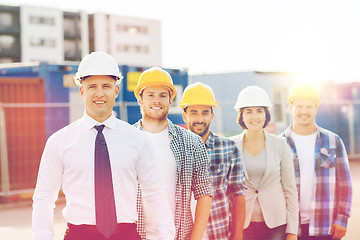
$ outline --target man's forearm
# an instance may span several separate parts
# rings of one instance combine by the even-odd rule
[[[211,197],[206,195],[201,197],[197,200],[196,210],[195,211],[195,219],[191,234],[190,240],[201,240],[201,239],[206,228],[207,223],[209,218],[209,214],[211,209],[212,199]]]

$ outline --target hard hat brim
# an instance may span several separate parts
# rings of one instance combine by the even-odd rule
[[[142,83],[135,87],[134,94],[137,100],[140,94],[146,87],[153,86],[163,86],[169,88],[169,89],[171,93],[171,99],[174,99],[176,95],[176,90],[174,86],[172,84],[158,81],[159,82],[155,81],[150,83],[146,82]]]

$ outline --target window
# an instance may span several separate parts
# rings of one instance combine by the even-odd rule
[[[12,25],[13,19],[11,14],[9,13],[0,13],[0,28],[2,28],[11,27]]]
[[[80,32],[80,19],[76,18],[77,19],[71,19],[65,18],[64,21],[64,32],[69,35],[71,36],[75,36],[76,34],[76,33]]]
[[[118,44],[117,47],[117,51],[120,52],[137,53],[147,53],[149,52],[149,48],[148,46],[140,45],[132,45],[122,44]]]
[[[12,49],[15,42],[15,38],[13,36],[5,35],[1,35],[0,38],[0,50],[7,50]]]
[[[0,58],[0,63],[10,63],[14,62],[14,59],[10,58]]]
[[[30,41],[30,45],[32,46],[47,47],[55,47],[56,43],[57,42],[53,39],[34,38],[33,37]]]
[[[286,111],[287,107],[286,94],[286,89],[284,88],[277,88],[279,89],[274,89],[273,96],[274,97],[273,100],[274,121],[277,123],[286,123]]]
[[[117,31],[122,32],[126,32],[130,34],[139,34],[137,33],[143,34],[147,34],[148,32],[148,28],[144,26],[138,26],[130,25],[118,24],[116,28],[117,28]]]
[[[81,51],[80,53],[81,46],[81,42],[76,40],[65,40],[64,42],[64,46],[65,56],[70,58],[74,57],[81,56]]]
[[[30,23],[34,24],[49,25],[55,25],[55,19],[50,17],[31,16],[30,17]]]

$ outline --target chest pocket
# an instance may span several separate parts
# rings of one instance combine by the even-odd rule
[[[214,164],[211,164],[209,170],[210,170],[210,174],[214,176],[219,175],[226,174],[224,173],[227,169],[227,165],[223,163],[218,163]]]
[[[336,151],[336,149],[334,148],[321,148],[320,151],[320,161],[321,159],[320,167],[328,168],[332,168],[335,167]]]

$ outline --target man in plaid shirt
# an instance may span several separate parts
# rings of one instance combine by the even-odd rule
[[[213,201],[209,219],[205,234],[203,239],[219,240],[236,239],[242,239],[243,229],[245,217],[245,179],[242,162],[237,148],[234,141],[213,134],[209,129],[211,123],[214,116],[213,110],[217,105],[212,89],[208,86],[199,82],[188,86],[184,91],[180,105],[183,110],[183,118],[189,129],[200,136],[205,144],[207,150],[210,157],[210,164],[209,168],[214,190]]]
[[[140,77],[134,92],[139,104],[142,115],[142,119],[134,125],[144,131],[149,137],[153,143],[153,149],[157,158],[157,163],[159,170],[160,176],[163,181],[171,209],[176,231],[175,239],[180,240],[201,240],[208,221],[212,198],[212,187],[208,171],[209,158],[206,151],[205,146],[200,137],[182,127],[177,126],[167,119],[169,108],[176,94],[176,90],[173,84],[170,74],[161,68],[154,67],[144,71]],[[139,203],[138,207],[139,213],[138,230],[143,240],[147,238],[143,226],[148,226],[152,224],[152,219],[148,219],[146,210]],[[193,223],[190,203],[192,192],[197,202],[194,222]],[[141,204],[145,205],[147,204],[144,200]]]
[[[309,239],[316,239],[320,240],[333,239],[340,239],[345,236],[351,206],[352,194],[352,190],[347,153],[342,141],[339,136],[331,132],[316,125],[315,118],[320,102],[320,98],[316,89],[312,86],[308,84],[301,84],[293,88],[288,98],[288,101],[293,119],[293,123],[283,134],[286,138],[294,154],[294,163],[297,185],[299,196],[300,218],[301,226],[299,230],[300,240]]]

